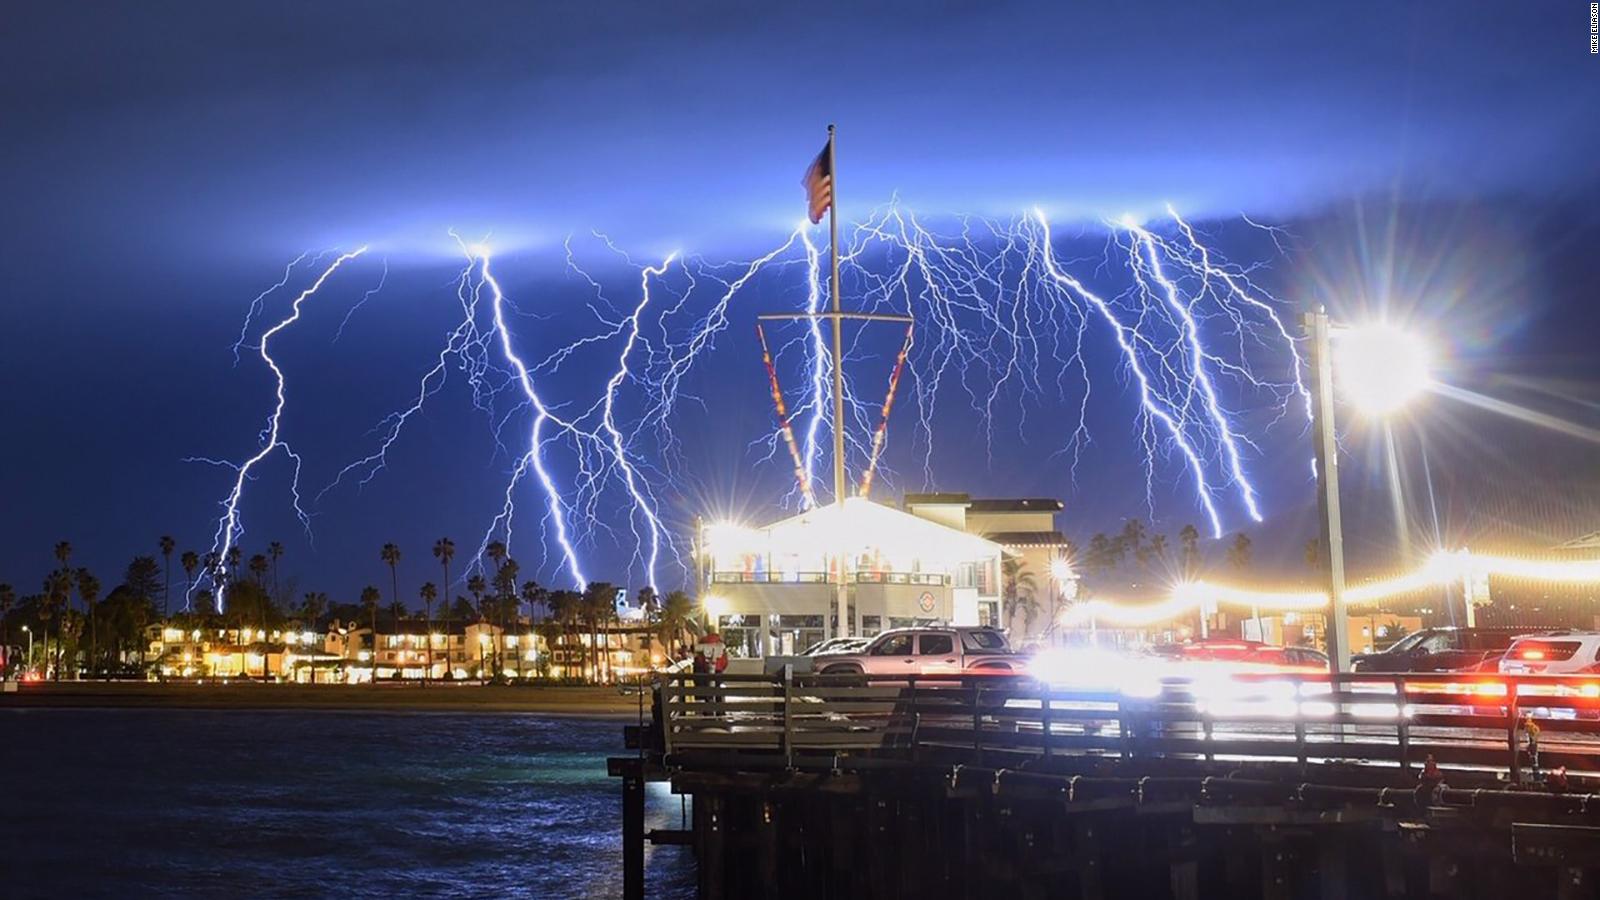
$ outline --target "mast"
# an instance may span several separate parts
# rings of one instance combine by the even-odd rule
[[[846,495],[843,386],[842,367],[842,318],[840,273],[838,249],[838,180],[836,160],[836,128],[832,123],[828,128],[828,162],[831,198],[829,207],[830,249],[830,291],[832,298],[832,366],[834,465],[834,501],[842,516]],[[848,636],[852,630],[848,614],[848,589],[845,570],[847,548],[841,548],[837,555],[836,574],[836,613],[839,625],[835,636]]]

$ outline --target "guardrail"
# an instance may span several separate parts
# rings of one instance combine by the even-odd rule
[[[1090,755],[1121,759],[1162,758],[1312,762],[1351,760],[1409,770],[1422,767],[1430,756],[1439,765],[1499,769],[1517,781],[1528,771],[1565,767],[1574,775],[1600,772],[1600,678],[1560,676],[1256,674],[1162,680],[1135,695],[1118,689],[1048,684],[1032,678],[1008,675],[720,675],[673,673],[658,682],[656,699],[662,749],[668,754],[691,750],[736,751],[780,756],[787,765],[806,755],[856,753],[910,756],[950,749],[1039,755]]]

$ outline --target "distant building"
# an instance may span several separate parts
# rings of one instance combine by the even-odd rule
[[[334,620],[321,631],[306,630],[294,624],[278,629],[185,627],[173,622],[154,624],[146,628],[146,650],[153,674],[163,678],[262,679],[303,683],[365,683],[376,677],[379,681],[435,679],[479,680],[499,674],[511,679],[600,677],[611,679],[642,674],[667,662],[651,627],[637,623],[614,624],[593,635],[581,629],[564,630],[523,620],[507,630],[486,621],[446,624],[406,620],[393,627],[380,627],[376,637],[368,626]],[[542,632],[552,632],[556,644],[551,647]]]
[[[1031,620],[1022,612],[1014,616],[1015,621],[1005,621],[1004,609],[999,597],[980,605],[980,623],[1008,629],[1018,641],[1039,634],[1048,629],[1064,606],[1076,599],[1077,580],[1069,557],[1070,543],[1056,527],[1055,517],[1065,508],[1060,500],[1045,498],[995,499],[974,498],[964,493],[912,493],[904,496],[904,508],[913,514],[982,537],[1000,546],[1005,556],[1021,564],[1022,570],[1032,574],[1034,585],[1033,599],[1038,610]]]

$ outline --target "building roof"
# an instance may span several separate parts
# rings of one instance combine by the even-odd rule
[[[756,529],[727,525],[707,527],[707,537],[711,546],[732,549],[746,544],[765,546],[768,541],[779,540],[820,554],[872,545],[904,553],[908,557],[935,554],[951,559],[971,560],[985,558],[998,552],[997,545],[985,537],[948,526],[866,498],[850,497],[841,504],[831,504],[809,510]]]
[[[970,501],[969,508],[974,512],[1060,512],[1065,506],[1060,500],[1050,498],[1019,498],[1017,499],[975,499]]]
[[[1048,531],[1027,531],[995,532],[983,534],[987,539],[1004,547],[1057,547],[1066,545],[1069,541],[1059,530]]]
[[[906,493],[903,498],[903,505],[907,506],[918,505],[967,505],[971,503],[971,497],[969,493],[946,492],[928,492],[926,493]]]

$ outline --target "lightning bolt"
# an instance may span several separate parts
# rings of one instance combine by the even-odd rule
[[[515,350],[505,316],[506,299],[501,285],[491,272],[489,254],[483,253],[479,258],[482,279],[490,291],[494,328],[504,360],[512,367],[522,393],[535,411],[529,434],[529,450],[521,459],[507,489],[506,526],[509,535],[512,490],[523,472],[531,466],[546,496],[548,515],[555,528],[555,538],[560,547],[567,569],[581,591],[589,585],[569,535],[562,497],[546,467],[543,454],[544,442],[543,432],[547,423],[553,421],[565,430],[573,430],[572,425],[554,416],[536,391],[529,368]]]
[[[239,509],[246,481],[250,479],[252,469],[280,447],[293,463],[293,476],[291,480],[291,493],[295,513],[309,533],[310,520],[300,503],[299,483],[302,459],[280,436],[280,423],[287,401],[285,376],[269,352],[269,343],[275,335],[286,329],[300,318],[302,305],[345,263],[364,254],[368,248],[364,246],[337,257],[314,282],[294,299],[288,316],[264,332],[256,348],[261,359],[272,372],[276,382],[275,393],[276,400],[263,439],[263,445],[255,454],[236,466],[236,477],[232,488],[223,502],[224,511],[219,519],[212,550],[218,560],[225,560],[242,532]],[[225,581],[219,573],[213,573],[217,612],[222,612],[225,606]],[[261,299],[269,290],[252,303],[249,315],[253,316],[258,310]]]
[[[1041,210],[1034,213],[1041,235],[1044,268],[1050,278],[1093,306],[1111,330],[1116,343],[1122,352],[1124,364],[1137,382],[1140,402],[1145,418],[1141,432],[1148,460],[1152,458],[1155,452],[1148,423],[1151,418],[1161,423],[1188,463],[1196,484],[1197,497],[1211,524],[1214,536],[1220,537],[1223,531],[1221,519],[1214,502],[1204,463],[1186,435],[1185,430],[1165,405],[1157,401],[1156,392],[1135,345],[1136,335],[1119,318],[1107,301],[1061,269],[1055,258],[1049,222]],[[1147,462],[1147,473],[1153,464]]]
[[[645,268],[641,276],[641,300],[627,320],[628,336],[620,354],[617,370],[608,381],[604,398],[602,425],[611,442],[617,465],[622,471],[627,491],[632,498],[637,512],[645,519],[649,532],[649,555],[645,565],[649,586],[654,591],[658,590],[656,567],[659,560],[663,529],[652,502],[641,493],[642,487],[634,467],[629,460],[623,437],[616,424],[615,403],[618,390],[629,374],[628,359],[639,338],[641,318],[650,299],[650,279],[652,275],[661,277],[676,257],[674,252],[657,268]]]

